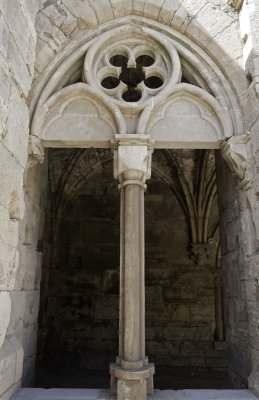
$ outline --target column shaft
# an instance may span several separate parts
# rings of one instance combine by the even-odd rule
[[[141,232],[140,231],[141,221],[144,216],[140,214],[140,197],[144,195],[143,189],[139,186],[130,184],[125,187],[125,261],[125,297],[124,320],[124,359],[127,361],[136,361],[140,360],[141,356],[142,331],[140,326],[141,322],[141,290],[143,286],[142,281],[143,280],[141,272],[142,265],[141,258],[141,248],[140,244],[142,241],[140,237]]]
[[[110,368],[111,378],[111,390],[113,394],[117,393],[117,400],[147,400],[147,394],[153,394],[153,383],[154,365],[149,363],[145,354],[145,269],[144,216],[144,198],[145,182],[150,176],[151,157],[150,140],[147,136],[129,135],[116,135],[118,146],[115,150],[114,156],[115,160],[115,177],[119,178],[120,183],[119,187],[121,191],[120,224],[121,233],[120,248],[120,305],[119,328],[119,357],[117,357],[116,364],[111,364]]]
[[[124,303],[125,283],[124,285],[125,279],[125,236],[125,193],[124,188],[121,188],[120,195],[120,299],[119,322],[119,358],[122,359],[124,355]]]
[[[145,357],[145,224],[144,201],[144,191],[140,190],[139,202],[140,216],[141,216],[140,221],[140,238],[139,242],[140,252],[140,328],[141,334],[140,332],[141,337],[140,348],[140,356],[143,360]]]

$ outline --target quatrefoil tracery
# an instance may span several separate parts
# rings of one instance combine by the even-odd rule
[[[101,75],[105,73],[109,75],[102,79],[101,84],[107,90],[107,94],[109,94],[109,90],[117,89],[111,93],[112,96],[116,93],[118,98],[122,97],[123,100],[127,102],[137,102],[144,96],[148,94],[154,94],[163,86],[165,77],[164,71],[161,71],[161,67],[157,65],[157,60],[152,56],[145,54],[139,56],[134,60],[132,57],[131,59],[119,53],[110,58],[108,68],[104,67]],[[111,76],[111,67],[115,68],[114,72]],[[149,88],[153,91],[148,90]]]
[[[111,36],[106,34],[103,35],[104,40],[95,41],[88,51],[85,58],[84,65],[84,79],[91,87],[95,87],[98,92],[103,94],[122,109],[131,111],[144,108],[149,99],[157,95],[162,92],[166,95],[172,87],[181,81],[181,66],[178,54],[172,43],[167,40],[161,41],[161,35],[157,37],[147,29],[148,33],[132,25],[121,28],[121,37],[118,35]]]

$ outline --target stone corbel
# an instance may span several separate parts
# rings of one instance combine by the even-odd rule
[[[226,161],[228,165],[231,170],[241,181],[239,185],[239,189],[246,190],[250,188],[252,182],[251,169],[251,159],[250,138],[250,134],[246,134],[238,136],[234,136],[222,142],[221,147],[222,156]]]
[[[194,263],[196,265],[202,265],[202,266],[211,264],[211,252],[213,245],[213,241],[209,241],[208,243],[192,243],[191,245],[190,258]]]
[[[41,141],[42,140],[37,137],[38,136],[30,135],[29,139],[28,158],[28,162],[29,166],[34,166],[38,164],[43,164],[44,160],[44,148]]]

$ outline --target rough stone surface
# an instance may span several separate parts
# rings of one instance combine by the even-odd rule
[[[17,325],[13,322],[16,315],[21,325],[25,327],[25,309],[27,305],[15,301],[16,295],[20,296],[21,285],[17,284],[17,271],[19,270],[21,261],[19,245],[21,241],[20,233],[21,223],[25,213],[24,192],[24,175],[27,163],[28,153],[29,123],[29,112],[26,101],[34,75],[35,49],[36,39],[35,18],[38,8],[38,2],[32,2],[28,0],[10,1],[3,0],[0,5],[0,82],[1,86],[0,103],[0,167],[1,171],[0,186],[0,291],[0,398],[8,400],[20,384],[23,368],[23,357],[24,351],[22,347],[24,336],[16,330]],[[26,298],[26,292],[23,293]]]
[[[0,347],[1,347],[4,341],[6,333],[10,318],[11,308],[11,302],[9,293],[1,291],[0,294]]]

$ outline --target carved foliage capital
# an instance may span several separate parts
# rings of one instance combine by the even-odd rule
[[[223,158],[225,159],[232,172],[241,180],[239,187],[239,189],[248,189],[251,185],[251,179],[250,162],[251,158],[250,141],[250,134],[244,134],[246,135],[234,136],[232,137],[221,144],[221,150]]]

